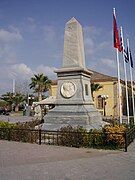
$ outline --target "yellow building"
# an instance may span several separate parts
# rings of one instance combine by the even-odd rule
[[[109,76],[92,70],[93,74],[91,78],[91,83],[99,84],[102,85],[102,88],[97,91],[94,91],[93,95],[93,99],[95,106],[99,111],[102,115],[107,116],[118,117],[119,115],[119,108],[118,89],[118,79],[115,77]],[[126,100],[126,92],[125,83],[122,79],[120,82],[121,90],[121,99],[122,111],[122,115],[127,115]],[[52,80],[51,88],[49,92],[49,95],[52,96],[56,96],[57,90],[57,80],[53,81]],[[129,103],[130,115],[132,115],[133,114],[132,109],[131,91],[130,84],[128,88],[129,98]]]

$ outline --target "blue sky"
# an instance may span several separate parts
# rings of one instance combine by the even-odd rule
[[[112,28],[112,10],[115,6],[117,17],[117,23],[118,27],[123,26],[124,37],[130,39],[130,45],[134,62],[135,54],[135,25],[134,21],[135,13],[134,6],[135,8],[135,0],[130,0],[126,1],[120,0],[49,0],[0,0],[0,94],[8,91],[12,91],[12,78],[19,82],[29,81],[34,74],[43,73],[51,79],[57,79],[56,75],[53,71],[62,67],[64,33],[64,27],[66,22],[74,16],[81,24],[83,28],[84,37],[85,55],[86,66],[88,69],[95,70],[102,73],[113,76],[117,76],[116,52],[113,47]],[[121,78],[123,79],[123,63],[120,55]],[[133,77],[135,81],[135,69],[133,69]],[[129,70],[129,66],[127,66],[127,73]],[[128,78],[130,77],[128,72]]]

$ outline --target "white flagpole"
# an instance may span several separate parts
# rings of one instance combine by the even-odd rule
[[[120,28],[121,37],[122,47],[122,53],[124,65],[124,74],[125,78],[126,92],[126,99],[127,113],[128,122],[127,120],[128,125],[130,120],[129,119],[129,106],[128,93],[127,82],[127,78],[126,65],[124,54],[124,49],[125,51],[124,45],[124,41],[123,36],[122,25]]]
[[[12,86],[13,90],[13,95],[15,92],[15,79],[13,79],[13,88]]]
[[[119,53],[117,48],[116,51],[117,59],[117,63],[118,69],[117,67],[118,79],[118,102],[119,106],[117,107],[119,107],[120,117],[120,124],[122,124],[122,114],[121,101],[121,92],[120,79],[120,72],[119,59]]]
[[[119,55],[118,48],[116,48],[116,53],[117,65],[118,69],[117,67],[118,81],[118,107],[119,111],[120,115],[119,113],[120,119],[120,124],[122,124],[122,110],[121,106],[122,108],[121,103],[121,93],[120,80],[120,72],[119,59]],[[113,8],[113,12],[116,19],[116,17],[115,8]]]
[[[133,84],[132,72],[131,61],[129,47],[129,39],[127,39],[128,52],[130,65],[130,71],[131,83],[132,97],[132,104],[133,108],[132,106],[133,110],[134,122],[134,126],[135,124],[135,115],[134,102],[134,97]]]

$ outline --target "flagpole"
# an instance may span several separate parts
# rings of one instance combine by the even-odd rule
[[[124,54],[124,49],[125,51],[124,45],[123,34],[122,25],[120,28],[121,39],[122,45],[122,53],[124,65],[124,74],[125,78],[126,92],[126,101],[127,111],[127,115],[128,119],[127,122],[129,125],[129,105],[128,94],[127,81],[127,75],[126,64]]]
[[[118,69],[117,67],[118,81],[118,102],[119,112],[120,114],[119,113],[120,117],[120,124],[122,124],[122,115],[121,102],[121,93],[120,80],[120,72],[119,59],[119,53],[117,48],[116,50],[116,55],[117,59],[116,57],[117,61],[117,63]]]
[[[13,88],[12,86],[13,90],[13,95],[15,92],[15,79],[13,79]]]
[[[129,39],[127,39],[128,52],[130,65],[130,73],[131,83],[132,97],[132,102],[133,110],[134,122],[134,126],[135,124],[135,115],[134,102],[134,98],[133,85],[132,71],[131,62],[131,58],[129,50]]]
[[[119,56],[118,47],[116,47],[116,53],[117,67],[118,83],[118,104],[119,114],[120,120],[120,124],[122,124],[122,115],[121,102],[121,93],[120,80],[120,71],[119,60]],[[116,19],[116,17],[115,8],[113,8],[113,13]],[[117,46],[120,44],[117,42],[118,43]]]

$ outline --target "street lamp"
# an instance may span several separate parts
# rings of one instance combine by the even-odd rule
[[[27,103],[29,107],[30,101],[30,100],[34,100],[34,96],[28,94]]]
[[[106,98],[107,100],[109,96],[107,95],[101,95],[103,102],[103,107],[104,111],[103,115],[106,116],[106,107],[105,109],[106,103]]]

